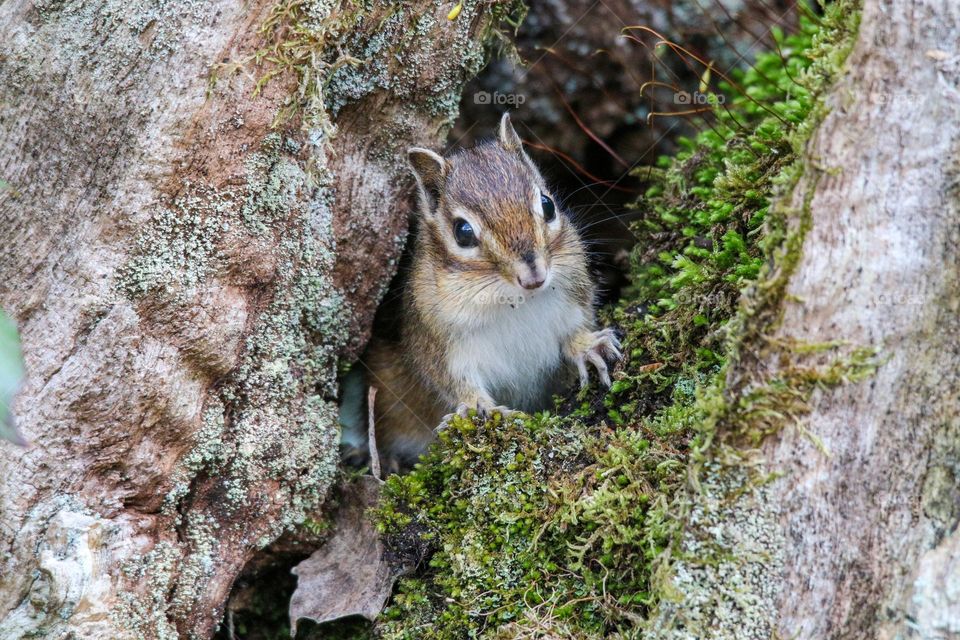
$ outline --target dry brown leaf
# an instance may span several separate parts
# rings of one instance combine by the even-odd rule
[[[296,635],[298,621],[305,618],[320,624],[348,616],[358,615],[372,621],[380,613],[391,593],[395,579],[407,572],[408,567],[395,565],[388,560],[385,548],[367,512],[378,500],[383,482],[371,476],[364,476],[342,487],[340,504],[330,539],[318,550],[291,570],[298,578],[298,585],[291,599],[289,612],[292,636]]]

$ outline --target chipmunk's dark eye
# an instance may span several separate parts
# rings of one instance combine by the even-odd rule
[[[474,247],[479,244],[474,231],[469,222],[462,218],[457,218],[454,222],[454,235],[457,243],[460,247],[467,248]]]
[[[552,222],[556,216],[556,210],[554,202],[548,195],[541,194],[540,199],[545,222]]]

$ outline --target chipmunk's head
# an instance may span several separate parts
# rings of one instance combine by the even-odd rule
[[[409,157],[418,181],[421,213],[420,247],[435,261],[448,282],[485,299],[537,296],[540,291],[561,286],[585,273],[585,260],[577,232],[550,192],[536,167],[523,150],[521,141],[510,121],[509,114],[503,115],[496,140],[483,143],[472,149],[461,150],[446,158],[426,149],[410,148]]]

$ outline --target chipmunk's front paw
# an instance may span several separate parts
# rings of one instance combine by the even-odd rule
[[[581,389],[589,384],[588,361],[596,370],[601,382],[607,387],[612,386],[608,366],[608,361],[614,364],[622,359],[621,344],[613,329],[607,328],[602,330],[585,334],[578,340],[578,348],[574,354],[573,360],[578,370]]]
[[[436,430],[438,432],[448,427],[454,416],[458,416],[462,418],[469,418],[471,410],[475,410],[478,417],[485,420],[495,413],[500,413],[504,420],[506,420],[520,413],[507,407],[500,405],[494,405],[491,401],[480,400],[474,405],[466,403],[460,403],[454,412],[444,416]]]

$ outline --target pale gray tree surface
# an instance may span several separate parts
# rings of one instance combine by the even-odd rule
[[[714,567],[679,564],[672,581],[682,595],[675,606],[664,607],[661,618],[672,637],[693,637],[708,622],[710,638],[960,638],[959,533],[960,507],[960,239],[957,159],[960,146],[960,11],[954,3],[865,1],[859,35],[841,79],[828,95],[826,115],[808,143],[802,176],[780,206],[796,244],[787,243],[777,271],[761,289],[747,294],[748,323],[773,328],[770,334],[748,329],[727,377],[728,401],[744,403],[767,382],[825,366],[824,347],[875,349],[882,364],[867,379],[813,392],[812,397],[768,406],[778,420],[808,412],[795,426],[776,430],[756,451],[739,444],[733,465],[723,459],[729,448],[714,454],[684,540],[688,546],[709,537],[721,541],[748,562],[723,562]],[[729,503],[753,465],[772,482]],[[743,424],[719,425],[733,443]]]

